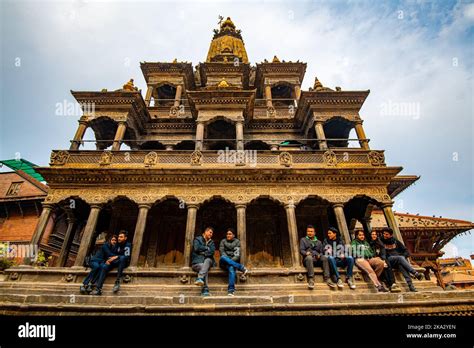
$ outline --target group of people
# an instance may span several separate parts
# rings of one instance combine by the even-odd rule
[[[371,231],[370,240],[366,240],[364,231],[357,231],[355,238],[350,245],[344,245],[336,228],[329,228],[323,241],[318,240],[314,226],[308,225],[306,229],[306,236],[301,238],[299,247],[307,273],[309,289],[314,289],[314,266],[322,267],[323,273],[323,281],[332,289],[343,289],[344,285],[339,272],[339,267],[345,268],[345,281],[350,289],[356,289],[353,274],[354,264],[368,276],[378,292],[401,292],[400,288],[396,282],[393,270],[398,269],[403,275],[411,292],[417,291],[413,284],[411,276],[421,280],[423,275],[415,270],[408,261],[409,254],[407,249],[400,241],[393,237],[393,231],[389,228],[384,229],[380,239],[375,231]],[[112,292],[117,293],[120,289],[124,269],[130,264],[131,245],[128,241],[128,232],[121,230],[117,236],[113,235],[108,240],[89,261],[90,271],[80,288],[81,294],[101,295],[103,284],[108,273],[114,268],[118,268],[116,280]],[[202,296],[209,296],[208,274],[210,269],[217,265],[214,258],[216,247],[212,238],[214,231],[213,227],[207,227],[202,234],[194,239],[192,254],[192,270],[197,273],[197,278],[194,284],[200,287]],[[219,266],[228,273],[228,285],[227,292],[229,296],[234,296],[237,270],[247,275],[248,270],[243,264],[239,263],[241,254],[240,241],[236,236],[234,229],[228,227],[225,238],[219,242]]]
[[[344,289],[344,283],[339,275],[338,267],[344,267],[346,271],[346,281],[350,289],[356,289],[353,277],[353,270],[354,264],[368,276],[378,292],[401,292],[400,288],[396,282],[393,270],[398,269],[404,277],[410,291],[417,292],[412,280],[412,275],[419,280],[423,278],[422,274],[416,271],[408,261],[409,253],[405,246],[400,241],[393,237],[393,231],[389,228],[384,228],[382,232],[382,238],[378,237],[377,232],[372,231],[368,242],[365,238],[365,233],[361,230],[356,232],[355,238],[348,247],[341,241],[338,231],[333,228],[329,228],[326,234],[326,238],[322,242],[317,239],[314,226],[308,225],[306,229],[306,236],[300,239],[300,252],[303,258],[303,262],[307,270],[308,284],[308,289],[314,289],[314,266],[322,266],[323,274],[323,281],[332,289]]]

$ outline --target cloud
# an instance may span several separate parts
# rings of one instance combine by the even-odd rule
[[[458,248],[451,242],[447,244],[446,244],[444,248],[441,250],[445,252],[443,258],[454,258],[459,256]]]

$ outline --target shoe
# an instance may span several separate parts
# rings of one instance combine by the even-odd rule
[[[228,291],[227,295],[229,296],[233,296],[231,297],[235,296],[234,291]]]
[[[197,278],[194,284],[198,286],[202,286],[201,287],[205,285],[203,284],[205,284],[203,279],[201,278]]]
[[[377,287],[378,292],[388,292],[388,290],[384,287],[381,285]]]
[[[344,287],[344,285],[341,279],[339,278],[337,281],[337,286],[339,289],[343,289]]]
[[[347,282],[349,286],[350,289],[352,290],[356,289],[356,286],[352,277],[349,277],[347,280]]]
[[[326,283],[331,289],[335,289],[337,287],[335,283],[330,279],[328,279],[327,278]]]
[[[418,292],[418,291],[413,284],[408,284],[408,285],[410,292]]]
[[[399,286],[395,283],[394,282],[390,288],[390,292],[394,293],[398,293],[402,291],[401,290]]]
[[[414,275],[415,278],[420,281],[423,279],[423,274],[422,274],[418,272],[417,271]]]
[[[81,285],[80,288],[80,293],[84,295],[88,294],[88,293],[87,289],[85,285]]]
[[[86,288],[87,293],[89,294],[93,291],[93,287],[90,283]]]
[[[120,281],[116,281],[112,290],[114,292],[112,293],[117,293],[120,289]]]
[[[308,280],[308,287],[310,290],[314,289],[314,281],[312,278]]]
[[[206,297],[210,296],[210,295],[209,291],[202,291],[201,294],[201,296]]]
[[[243,272],[243,274],[241,275],[246,276],[248,274],[249,270],[248,269],[244,267]]]
[[[97,288],[97,289],[94,290],[91,294],[91,295],[95,295],[99,296],[102,295],[102,290]]]

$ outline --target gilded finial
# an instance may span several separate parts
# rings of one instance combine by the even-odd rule
[[[127,83],[123,85],[123,90],[133,91],[137,91],[138,90],[137,87],[134,86],[134,80],[132,79],[130,79]]]
[[[275,54],[272,61],[272,63],[280,63],[280,60],[279,59]]]
[[[177,58],[176,58],[171,62],[175,64],[178,63]]]
[[[230,87],[230,86],[227,81],[223,78],[222,79],[219,83],[218,86],[218,88],[225,88]]]
[[[323,86],[321,82],[319,81],[317,77],[315,77],[315,80],[313,88],[316,90],[319,90],[323,88]]]

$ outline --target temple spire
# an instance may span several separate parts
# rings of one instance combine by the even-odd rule
[[[234,63],[237,59],[243,63],[248,63],[247,53],[242,39],[240,30],[236,30],[236,26],[228,16],[227,19],[220,21],[220,29],[215,29],[213,39],[211,43],[207,57],[206,62],[225,62]]]

